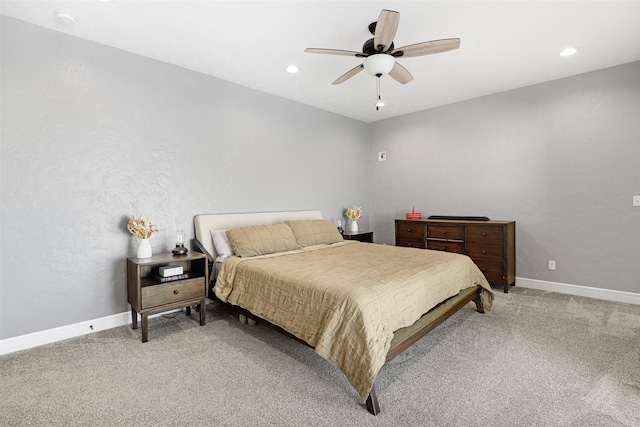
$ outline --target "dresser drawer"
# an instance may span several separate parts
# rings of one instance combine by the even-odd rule
[[[475,243],[467,243],[467,255],[474,260],[483,260],[493,262],[501,263],[503,259],[502,246],[498,245],[490,245]]]
[[[418,239],[423,240],[425,236],[425,228],[424,224],[418,222],[402,221],[398,221],[396,224],[396,239]]]
[[[482,260],[474,260],[475,263],[481,271],[485,276],[488,281],[494,283],[501,283],[503,280],[503,264],[501,263],[490,262]]]
[[[457,242],[437,240],[428,240],[427,243],[427,249],[442,251],[454,253],[465,254],[464,247],[464,242]]]
[[[503,241],[503,233],[501,227],[487,226],[467,226],[467,242],[501,245]]]
[[[455,240],[464,241],[464,227],[451,226],[435,225],[427,225],[427,238],[432,239],[436,239]]]
[[[398,238],[397,238],[396,239],[396,246],[405,247],[412,247],[417,248],[426,249],[425,240],[423,239]]]
[[[188,279],[149,286],[146,286],[141,289],[142,297],[142,309],[145,309],[181,301],[205,297],[205,289],[204,278],[200,277],[198,278]]]

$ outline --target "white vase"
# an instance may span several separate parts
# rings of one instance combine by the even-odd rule
[[[350,227],[350,231],[355,232],[359,231],[358,230],[358,225],[356,220],[352,220]]]
[[[139,244],[137,248],[137,258],[148,258],[152,257],[152,251],[149,239],[139,239]]]

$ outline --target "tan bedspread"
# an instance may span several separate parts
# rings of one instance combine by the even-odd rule
[[[482,285],[484,309],[490,310],[493,295],[483,274],[467,256],[435,251],[347,241],[327,246],[316,246],[289,252],[248,258],[230,257],[225,260],[214,289],[216,296],[222,300],[244,308],[291,333],[314,347],[318,354],[341,369],[362,398],[366,399],[378,372],[383,365],[395,330],[411,325],[430,309],[463,289],[477,285]]]

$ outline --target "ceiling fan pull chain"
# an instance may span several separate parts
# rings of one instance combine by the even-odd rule
[[[376,93],[377,97],[376,101],[374,105],[376,107],[376,111],[379,111],[379,108],[385,105],[383,101],[381,101],[380,88],[380,76],[376,76]]]

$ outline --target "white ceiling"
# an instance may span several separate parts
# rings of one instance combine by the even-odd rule
[[[0,12],[5,15],[51,29],[169,63],[365,122],[370,122],[507,90],[640,60],[640,1],[306,1],[124,1],[3,1]],[[403,86],[387,76],[381,78],[381,94],[387,105],[379,111],[375,111],[375,78],[363,72],[341,85],[331,86],[332,81],[361,62],[358,58],[303,53],[306,47],[327,48],[360,51],[363,43],[372,36],[366,27],[375,21],[383,8],[400,11],[400,22],[395,39],[397,47],[429,40],[456,37],[461,39],[461,49],[445,53],[397,60],[413,74],[415,80]],[[55,11],[65,11],[77,19],[75,25],[62,25],[55,20]],[[566,46],[578,46],[579,52],[571,57],[559,57],[559,51]],[[293,76],[285,72],[285,67],[295,63],[301,71]]]

